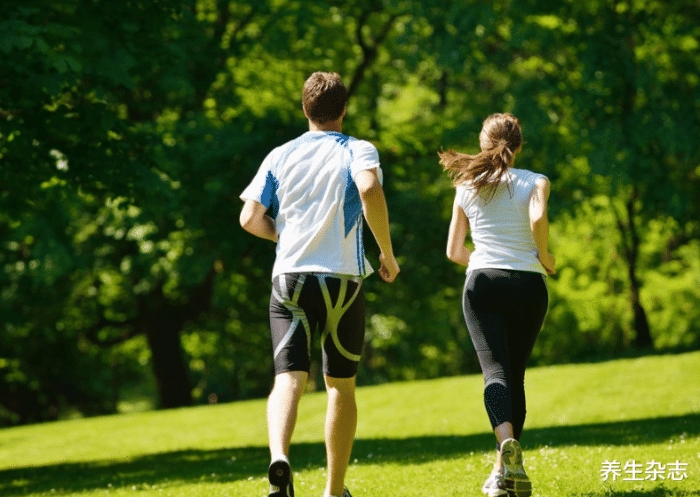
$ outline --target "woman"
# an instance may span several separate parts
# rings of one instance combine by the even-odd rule
[[[475,156],[449,151],[440,153],[440,163],[451,176],[456,192],[447,245],[447,255],[450,260],[468,267],[463,297],[463,310],[468,329],[477,353],[485,381],[484,398],[486,409],[498,442],[496,464],[481,490],[488,495],[526,497],[531,495],[531,483],[524,470],[519,442],[526,414],[524,384],[525,367],[546,314],[548,302],[546,275],[555,273],[555,259],[548,249],[548,228],[547,207],[550,185],[546,176],[513,167],[514,160],[522,145],[522,131],[518,119],[511,114],[493,114],[485,120],[479,136],[481,152]],[[475,247],[473,252],[465,248],[465,239],[469,230]]]

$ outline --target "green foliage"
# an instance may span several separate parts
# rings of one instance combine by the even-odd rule
[[[654,261],[645,275],[645,287],[642,297],[647,304],[649,314],[658,331],[655,342],[658,348],[672,348],[697,347],[700,342],[700,310],[697,304],[700,299],[700,268],[699,264],[700,243],[697,239],[691,240],[681,246],[673,247],[682,232],[673,218],[649,223],[648,227],[654,240],[644,247],[649,252],[645,255]]]
[[[545,173],[552,179],[552,244],[561,270],[550,282],[550,310],[533,358],[541,365],[624,351],[634,340],[626,248],[636,247],[638,283],[656,347],[698,347],[698,223],[699,151],[687,137],[700,134],[698,8],[692,1],[653,2],[457,2],[413,0],[293,1],[192,0],[180,2],[32,1],[9,7],[0,24],[0,270],[0,423],[20,423],[73,415],[116,411],[129,392],[157,389],[156,405],[216,402],[265,395],[272,379],[266,314],[274,246],[245,234],[238,226],[239,195],[268,151],[304,131],[306,124],[300,109],[300,85],[315,70],[339,71],[351,92],[344,132],[373,141],[380,151],[394,239],[403,271],[395,285],[385,285],[374,276],[367,281],[368,331],[362,384],[460,374],[478,370],[460,309],[464,274],[443,256],[453,192],[436,161],[440,147],[476,151],[481,120],[494,111],[513,111],[523,120],[526,140],[517,165]],[[368,257],[377,265],[373,241],[367,234]],[[168,336],[170,352],[156,339]],[[632,227],[641,235],[635,246]]]
[[[627,297],[629,290],[625,264],[619,255],[620,236],[614,212],[621,202],[617,199],[601,195],[585,201],[576,209],[558,218],[552,227],[553,249],[557,255],[560,270],[557,275],[549,278],[550,309],[533,354],[533,360],[540,362],[562,362],[623,352],[629,348],[634,338],[628,325],[631,315]],[[694,318],[700,293],[696,284],[700,276],[696,261],[698,250],[697,240],[687,241],[676,221],[669,217],[659,216],[645,224],[645,239],[640,256],[640,271],[643,275],[642,301],[654,326],[654,343],[661,348],[696,347],[700,338],[700,328]]]

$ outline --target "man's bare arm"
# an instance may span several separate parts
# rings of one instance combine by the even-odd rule
[[[276,242],[279,238],[274,220],[266,214],[267,208],[262,204],[253,200],[246,200],[240,215],[240,221],[241,227],[250,233],[261,238]]]
[[[370,169],[359,172],[354,179],[359,191],[364,216],[380,250],[380,258],[381,266],[379,270],[380,277],[387,282],[393,282],[400,270],[394,255],[389,229],[388,209],[382,186],[377,175],[376,169]]]

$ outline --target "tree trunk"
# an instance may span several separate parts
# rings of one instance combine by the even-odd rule
[[[388,18],[376,36],[369,36],[369,41],[363,33],[363,28],[367,25],[370,15],[374,12],[371,10],[366,10],[361,13],[357,20],[356,33],[355,31],[356,41],[362,51],[362,57],[354,72],[353,76],[347,90],[347,97],[349,101],[355,93],[359,85],[365,77],[366,71],[370,68],[377,58],[379,47],[381,46],[399,15],[393,15]]]
[[[438,80],[437,89],[439,95],[439,99],[438,108],[442,110],[446,109],[448,104],[447,99],[447,91],[449,87],[449,75],[447,71],[443,69],[440,79]]]
[[[640,300],[640,284],[636,274],[640,242],[636,222],[636,213],[639,190],[632,174],[631,179],[631,189],[626,208],[627,223],[622,221],[615,210],[619,227],[621,232],[623,251],[626,258],[631,294],[631,304],[634,315],[634,327],[636,334],[635,345],[640,348],[654,347],[646,314]],[[625,146],[634,150],[636,142],[632,130],[631,116],[634,116],[638,92],[637,74],[638,70],[635,56],[636,38],[634,30],[637,24],[631,9],[619,18],[627,30],[621,47],[620,60],[629,67],[624,83],[622,98],[622,120],[621,125]]]
[[[192,387],[187,366],[181,344],[180,335],[186,324],[210,308],[215,276],[223,268],[218,260],[202,282],[190,292],[190,297],[186,303],[172,304],[163,293],[161,283],[149,299],[143,300],[140,305],[141,309],[140,331],[145,334],[152,354],[153,369],[156,380],[161,408],[173,408],[193,405]]]
[[[156,379],[161,408],[172,408],[192,405],[191,384],[186,366],[180,340],[180,331],[175,323],[170,322],[166,319],[159,323],[148,326],[145,331],[152,356],[153,371]]]
[[[645,310],[640,301],[639,288],[639,283],[636,276],[636,261],[633,262],[628,260],[628,271],[631,288],[631,302],[634,315],[634,328],[636,333],[635,344],[638,348],[649,348],[653,347],[653,342],[651,336],[650,329]]]
[[[638,252],[640,244],[635,217],[635,207],[638,195],[637,187],[633,186],[626,207],[626,222],[622,221],[615,208],[614,210],[617,218],[617,223],[621,233],[623,252],[626,260],[630,287],[630,297],[632,310],[634,315],[635,345],[640,348],[653,348],[653,342],[647,317],[640,298],[640,284],[637,275]]]

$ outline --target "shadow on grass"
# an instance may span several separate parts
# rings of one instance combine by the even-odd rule
[[[570,497],[679,497],[679,490],[662,487],[658,487],[650,490],[613,490],[607,489],[595,494],[585,493],[587,494],[575,494]],[[700,495],[700,490],[693,491],[683,491],[682,494],[685,497]]]
[[[18,467],[0,471],[0,494],[7,497],[47,492],[77,492],[113,488],[128,488],[145,489],[163,485],[200,482],[223,483],[253,478],[265,478],[269,458],[267,446],[259,446],[212,450],[188,450],[145,455],[126,460],[91,461],[32,467]],[[524,443],[532,450],[542,446],[561,447],[572,445],[638,445],[658,443],[683,433],[691,437],[700,436],[700,414],[607,423],[541,428],[526,430]],[[464,436],[430,436],[401,439],[359,439],[354,443],[353,458],[360,464],[382,464],[386,463],[419,464],[435,460],[459,458],[472,453],[493,451],[494,441],[491,433]],[[325,451],[322,442],[293,444],[292,454],[296,470],[325,466]],[[669,496],[662,487],[651,494],[608,490],[602,497],[651,495],[655,497]]]

